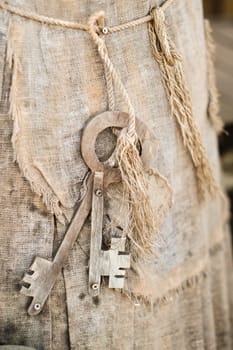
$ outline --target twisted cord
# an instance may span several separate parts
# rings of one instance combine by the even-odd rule
[[[59,19],[38,14],[34,12],[30,11],[24,10],[15,6],[9,5],[5,0],[0,0],[0,9],[4,10],[10,13],[24,18],[30,20],[44,24],[56,26],[65,28],[70,29],[88,31],[88,25],[72,21],[68,21]],[[105,34],[109,34],[118,32],[123,30],[132,28],[139,25],[149,22],[153,19],[151,15],[147,15],[138,19],[127,22],[120,25],[110,27],[106,27],[107,29]],[[165,10],[168,8],[174,0],[167,0],[160,6]],[[100,28],[96,28],[97,32]]]
[[[115,102],[113,86],[113,79],[111,73],[106,64],[105,62],[104,64],[104,69],[106,84],[108,99],[108,109],[112,111],[114,111],[115,107]],[[105,45],[106,51],[107,49]]]
[[[14,6],[9,5],[9,4],[4,1],[0,0],[0,8],[14,15],[16,15],[22,17],[26,19],[35,21],[40,23],[45,24],[62,27],[67,29],[71,29],[82,30],[87,31],[88,28],[87,25],[75,22],[67,21],[50,17],[44,16],[45,15],[40,15],[34,12],[24,10]]]
[[[135,122],[136,122],[134,109],[132,105],[127,92],[118,74],[109,57],[107,49],[104,40],[98,34],[96,30],[96,23],[98,23],[100,19],[104,18],[104,13],[105,12],[101,11],[94,14],[89,18],[88,23],[88,32],[96,45],[98,49],[99,54],[106,68],[107,73],[111,75],[114,82],[126,104],[127,105],[129,117],[127,134],[132,140],[136,139]]]

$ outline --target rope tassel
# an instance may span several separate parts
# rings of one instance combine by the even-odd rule
[[[128,228],[129,232],[128,236],[133,244],[131,247],[131,252],[133,260],[136,261],[139,256],[149,256],[153,251],[153,233],[155,230],[155,218],[148,193],[148,187],[142,162],[134,140],[128,136],[124,128],[117,140],[116,157],[122,178],[124,195],[129,205],[129,211],[130,219]]]
[[[148,25],[149,37],[153,55],[159,65],[163,82],[168,98],[172,114],[179,125],[184,145],[186,146],[191,156],[196,172],[198,190],[201,200],[205,200],[208,193],[212,196],[216,194],[218,188],[214,179],[204,146],[203,146],[200,133],[194,119],[191,102],[190,94],[186,85],[182,64],[182,59],[181,55],[177,53],[174,45],[167,32],[164,13],[161,8],[156,8],[151,11],[151,15],[153,19]]]

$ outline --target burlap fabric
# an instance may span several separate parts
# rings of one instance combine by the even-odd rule
[[[232,349],[232,284],[231,245],[226,223],[227,208],[220,196],[201,205],[198,198],[195,174],[190,156],[184,146],[175,120],[171,115],[159,68],[152,55],[146,24],[106,36],[106,44],[111,60],[117,69],[130,97],[138,118],[142,119],[154,133],[157,140],[153,166],[168,181],[173,191],[173,205],[171,209],[167,185],[157,179],[153,197],[155,210],[160,211],[161,223],[160,235],[156,238],[157,254],[148,261],[139,277],[129,273],[124,294],[104,287],[99,298],[90,298],[87,290],[90,226],[90,220],[86,224],[42,313],[34,318],[27,315],[28,299],[19,294],[19,282],[36,255],[51,259],[66,230],[65,218],[69,220],[82,194],[82,181],[88,171],[80,155],[80,138],[82,129],[90,118],[108,109],[104,69],[94,44],[87,32],[48,26],[0,11],[0,75],[1,97],[0,111],[1,173],[0,185],[1,191],[0,214],[1,219],[0,250],[1,275],[0,280],[0,345],[26,345],[38,350],[59,349],[159,349]],[[220,176],[216,133],[207,116],[208,100],[208,86],[206,49],[201,1],[174,0],[165,12],[169,32],[183,58],[184,71],[191,94],[194,112],[216,179],[220,183]],[[107,26],[111,26],[145,16],[153,6],[158,5],[155,1],[72,1],[12,0],[11,4],[45,15],[85,23],[93,12],[104,9]],[[110,218],[112,225],[124,225],[124,218],[119,213],[119,203],[113,186],[106,201],[105,221]],[[97,150],[102,159],[113,149],[113,139],[107,131],[99,141]],[[125,110],[121,96],[116,92],[116,109]]]

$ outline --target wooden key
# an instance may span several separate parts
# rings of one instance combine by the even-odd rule
[[[114,112],[106,112],[97,116],[90,121],[85,128],[82,136],[81,149],[82,155],[85,162],[91,171],[87,181],[87,190],[85,195],[68,228],[64,238],[52,262],[42,257],[36,257],[29,269],[30,273],[25,274],[22,282],[29,284],[29,287],[22,286],[21,291],[22,294],[32,297],[32,300],[28,310],[29,315],[36,315],[41,312],[50,292],[54,285],[58,275],[63,267],[76,240],[91,210],[93,191],[93,178],[95,173],[102,173],[103,181],[103,189],[105,189],[112,183],[121,181],[120,172],[118,168],[112,168],[101,163],[96,155],[95,148],[96,141],[98,134],[108,127],[112,127],[123,128],[128,126],[128,116],[126,113]],[[110,257],[112,253],[103,253],[103,258],[109,261],[105,264],[106,267],[101,270],[101,275],[107,273],[110,277],[115,276],[118,272],[110,273],[112,262],[114,259]],[[139,136],[148,140],[147,133],[147,129],[142,122],[137,121],[136,125],[140,126],[137,131]],[[152,151],[149,148],[145,147],[145,155]],[[122,265],[128,266],[128,261],[123,261]],[[119,268],[122,264],[119,262]],[[113,265],[115,270],[116,265]],[[110,285],[113,285],[111,281]]]
[[[29,270],[33,273],[31,274],[25,274],[22,281],[31,285],[27,288],[22,285],[21,293],[33,298],[28,310],[28,315],[36,315],[40,313],[57,278],[68,257],[70,251],[91,209],[92,195],[92,190],[93,174],[90,174],[87,183],[87,191],[71,223],[59,248],[52,262],[40,257],[36,257]]]
[[[109,288],[123,288],[126,269],[130,268],[130,255],[125,252],[125,242],[126,238],[117,238],[115,237],[111,238],[111,246],[109,250],[105,251],[101,249],[102,242],[103,222],[103,211],[104,207],[103,194],[103,172],[94,172],[93,187],[92,207],[91,226],[91,237],[90,250],[89,273],[89,293],[93,296],[99,295],[100,291],[101,276],[109,276]]]

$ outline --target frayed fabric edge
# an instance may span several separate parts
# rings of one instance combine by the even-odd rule
[[[206,266],[199,270],[199,272],[195,273],[188,278],[184,280],[178,285],[173,288],[169,289],[165,294],[160,297],[154,297],[151,295],[143,295],[140,293],[124,289],[120,292],[124,295],[136,306],[150,306],[151,308],[155,307],[159,307],[173,302],[174,298],[178,297],[184,293],[188,289],[194,288],[201,284],[209,275],[208,267]],[[219,253],[219,252],[223,250],[223,241],[217,242],[214,246],[210,248],[209,252],[209,256],[212,257]]]
[[[142,292],[136,292],[131,289],[123,289],[119,292],[127,297],[135,306],[150,306],[151,308],[168,304],[174,300],[174,298],[178,297],[184,293],[188,289],[194,288],[204,281],[209,275],[209,271],[208,266],[204,265],[198,272],[194,273],[189,277],[184,280],[176,286],[167,290],[162,296],[153,297],[151,294],[142,294]],[[211,258],[216,255],[223,250],[224,239],[219,242],[215,243],[209,250],[209,257]]]
[[[122,293],[123,294],[129,298],[131,302],[133,302],[135,306],[139,306],[141,305],[154,307],[158,306],[162,306],[167,304],[173,301],[174,298],[179,296],[188,289],[194,288],[195,287],[200,284],[203,280],[207,278],[207,272],[204,268],[204,270],[202,270],[197,274],[195,274],[189,278],[185,280],[178,286],[172,289],[168,290],[166,294],[165,294],[161,297],[157,298],[153,298],[153,297],[148,295],[146,296],[136,293],[123,290]]]
[[[22,68],[16,53],[14,51],[15,42],[20,34],[18,27],[19,25],[10,21],[9,24],[7,36],[7,52],[6,57],[9,67],[12,71],[12,78],[10,94],[10,104],[9,113],[13,121],[13,130],[12,139],[11,139],[14,152],[14,161],[18,163],[20,169],[24,177],[29,181],[32,191],[39,195],[42,199],[50,213],[54,214],[61,223],[65,224],[66,221],[65,216],[61,208],[61,203],[37,167],[36,167],[27,151],[27,145],[25,142],[23,135],[23,127],[24,121],[21,108],[18,102],[18,88],[17,83],[21,72],[22,74]]]

